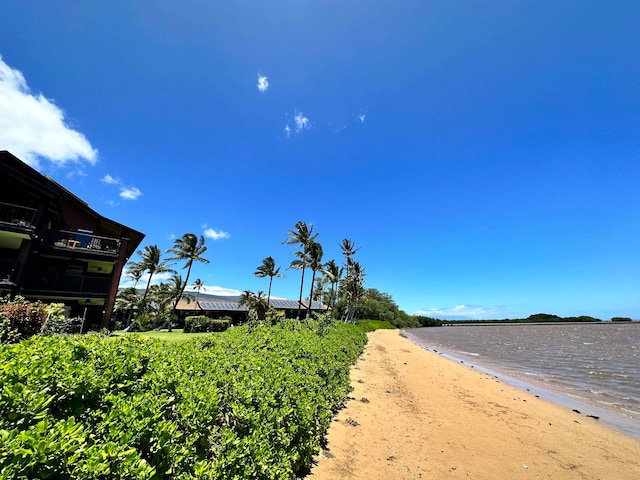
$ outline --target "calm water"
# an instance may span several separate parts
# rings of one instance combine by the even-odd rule
[[[640,322],[627,324],[597,323],[563,324],[526,324],[459,326],[412,329],[406,331],[408,338],[424,347],[488,370],[508,376],[520,387],[539,387],[541,396],[573,408],[579,405],[581,413],[598,415],[604,423],[640,439]]]

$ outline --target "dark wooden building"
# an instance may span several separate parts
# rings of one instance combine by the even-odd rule
[[[41,174],[7,151],[0,151],[0,294],[20,295],[30,300],[39,300],[49,303],[63,303],[68,307],[70,315],[84,318],[84,330],[108,327],[123,267],[142,241],[144,234],[100,215],[90,208],[88,204],[48,177]]]

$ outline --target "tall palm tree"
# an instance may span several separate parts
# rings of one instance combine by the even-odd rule
[[[301,251],[296,252],[297,259],[291,262],[290,268],[302,269],[301,281],[297,319],[300,319],[300,315],[302,306],[302,296],[306,263],[308,256],[308,250],[310,243],[314,241],[318,234],[319,233],[313,234],[313,224],[308,227],[306,223],[302,221],[298,221],[295,226],[294,230],[288,230],[289,237],[282,244],[296,245],[300,247]]]
[[[355,245],[353,241],[345,238],[339,245],[345,258],[345,260],[347,271],[347,275],[348,275],[350,268],[352,264],[352,256],[360,250],[360,247],[355,249]]]
[[[270,278],[269,283],[267,303],[267,307],[271,306],[270,305],[270,296],[272,284],[273,277],[285,277],[285,274],[279,274],[281,267],[276,267],[274,258],[270,256],[263,259],[262,264],[258,267],[254,273],[254,276],[258,277],[263,278],[268,276]]]
[[[315,276],[317,271],[322,269],[323,265],[322,263],[323,251],[322,245],[318,242],[312,241],[311,242],[308,249],[309,261],[308,266],[312,271],[312,277],[311,288],[309,298],[309,302],[307,307],[306,318],[309,318],[312,304],[313,300],[313,291],[315,280]]]
[[[360,301],[364,298],[366,291],[364,288],[364,281],[365,273],[359,262],[355,261],[352,261],[349,273],[341,283],[340,288],[342,296],[346,301],[346,307],[342,317],[345,322],[351,322],[353,319]]]
[[[332,309],[335,304],[336,295],[335,294],[335,286],[339,283],[342,273],[342,269],[336,263],[334,259],[332,259],[325,263],[323,272],[326,279],[331,285],[330,306]]]
[[[194,233],[187,233],[175,241],[173,248],[166,250],[172,255],[167,261],[174,262],[184,261],[183,268],[187,268],[187,274],[182,289],[181,295],[176,297],[171,314],[171,318],[175,315],[177,304],[184,291],[188,281],[192,267],[194,262],[200,262],[208,265],[210,261],[202,256],[206,252],[207,248],[204,244],[205,240],[202,235],[198,238]]]
[[[199,306],[198,302],[199,300],[199,295],[201,290],[207,290],[204,286],[204,284],[201,279],[197,278],[194,282],[192,286],[196,291],[196,296],[195,301],[197,309]]]
[[[138,315],[142,314],[146,308],[146,304],[145,303],[154,274],[174,272],[167,265],[167,260],[161,260],[161,252],[157,245],[148,245],[141,251],[136,252],[142,259],[137,265],[136,267],[149,274],[148,280],[143,297],[141,301],[141,306],[138,312]]]

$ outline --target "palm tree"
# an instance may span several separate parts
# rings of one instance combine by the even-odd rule
[[[175,274],[169,279],[168,283],[162,283],[156,287],[152,292],[152,297],[156,307],[156,311],[158,318],[162,318],[166,317],[168,308],[171,304],[177,300],[184,299],[188,304],[194,299],[191,295],[183,293],[185,285],[180,274]],[[172,319],[168,318],[155,330],[159,330],[166,325],[168,326],[168,331],[172,331]]]
[[[208,265],[210,261],[202,256],[208,248],[204,245],[205,241],[202,235],[198,238],[194,233],[187,233],[174,242],[174,247],[166,251],[172,255],[167,261],[173,262],[184,261],[183,268],[187,268],[187,273],[180,296],[176,297],[171,314],[172,318],[175,314],[177,304],[188,282],[193,262],[200,262]]]
[[[134,282],[134,286],[130,288],[132,288],[132,292],[135,296],[136,302],[129,303],[130,308],[126,324],[128,326],[131,322],[132,317],[135,306],[139,304],[140,299],[137,294],[137,285],[140,280],[144,274],[144,270],[143,266],[141,262],[130,261],[127,265],[127,271],[126,275],[131,278]]]
[[[290,268],[302,269],[301,282],[299,300],[298,306],[299,304],[297,319],[300,319],[301,308],[302,304],[302,296],[304,281],[304,276],[308,254],[307,254],[310,243],[314,241],[318,234],[313,234],[313,224],[309,228],[306,223],[302,221],[298,221],[295,226],[295,230],[288,230],[289,238],[284,241],[282,244],[297,245],[303,250],[296,252],[297,259],[291,262]]]
[[[331,285],[330,306],[332,309],[335,304],[336,297],[335,292],[335,286],[339,283],[342,272],[342,268],[338,267],[334,259],[332,259],[325,263],[323,272],[326,279]]]
[[[312,277],[311,288],[309,298],[309,302],[307,308],[306,318],[309,318],[312,304],[313,300],[313,291],[315,280],[315,276],[317,271],[322,269],[323,265],[322,263],[323,251],[322,245],[319,242],[311,241],[308,250],[309,260],[308,267],[312,269]]]
[[[199,299],[199,295],[201,290],[207,290],[204,286],[204,284],[200,278],[196,279],[192,286],[196,291],[196,297],[195,299],[196,307],[199,307],[198,301]]]
[[[266,312],[268,308],[267,302],[264,296],[264,292],[260,291],[256,294],[249,290],[245,290],[240,296],[238,303],[239,306],[246,306],[250,311],[255,309],[258,320],[265,320],[266,316]]]
[[[257,277],[263,278],[268,276],[270,278],[268,291],[267,306],[268,308],[270,305],[270,296],[272,284],[273,277],[285,277],[285,275],[279,273],[281,267],[276,267],[274,258],[270,256],[263,259],[262,263],[253,274]]]
[[[342,297],[346,300],[346,307],[342,317],[344,322],[350,322],[352,321],[360,301],[365,296],[366,292],[363,285],[364,281],[365,273],[359,262],[355,261],[352,261],[350,271],[341,283],[340,288]]]
[[[347,271],[347,276],[349,273],[349,271],[352,264],[352,256],[360,250],[360,247],[355,249],[355,245],[353,241],[345,238],[339,245],[345,258],[346,265]]]
[[[175,272],[167,266],[167,260],[161,260],[161,252],[157,245],[148,245],[141,251],[136,252],[142,259],[141,261],[135,264],[134,270],[141,269],[142,272],[147,272],[149,276],[143,297],[140,304],[138,315],[142,314],[146,308],[145,303],[151,283],[152,278],[154,274],[162,273]]]

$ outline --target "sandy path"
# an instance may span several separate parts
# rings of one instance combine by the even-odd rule
[[[640,480],[640,442],[601,425],[596,420],[576,413],[516,389],[493,377],[420,348],[400,335],[399,331],[380,330],[369,334],[369,343],[357,364],[352,368],[351,377],[354,390],[347,405],[333,421],[328,434],[328,448],[322,453],[308,478],[320,480],[353,479],[373,480],[467,478],[494,480],[539,479]]]

